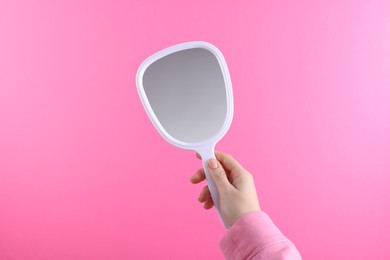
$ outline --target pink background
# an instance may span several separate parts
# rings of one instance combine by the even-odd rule
[[[254,174],[262,206],[286,235],[296,244],[305,259],[390,259],[390,224],[390,1],[133,1],[33,1],[1,0],[0,5],[0,259],[223,259],[217,244],[225,232],[215,211],[204,211],[197,200],[200,187],[189,184],[189,177],[201,165],[193,153],[170,146],[157,133],[146,115],[136,92],[135,81],[136,70],[143,59],[162,48],[185,41],[204,40],[216,44],[225,55],[231,74],[235,98],[235,115],[231,129],[217,148],[229,152]]]

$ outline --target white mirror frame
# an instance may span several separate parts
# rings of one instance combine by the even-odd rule
[[[175,146],[183,149],[196,151],[201,155],[209,188],[216,208],[225,227],[228,228],[229,226],[222,218],[220,213],[219,196],[217,189],[209,174],[207,166],[207,160],[211,158],[215,158],[214,149],[216,144],[227,132],[232,122],[234,106],[232,86],[228,68],[222,53],[213,45],[207,42],[201,41],[193,41],[179,44],[166,48],[154,54],[146,59],[140,66],[137,72],[136,79],[137,90],[146,112],[157,130],[166,141]],[[149,102],[143,86],[143,76],[147,68],[156,61],[170,54],[180,51],[191,49],[194,48],[202,48],[211,52],[217,59],[222,72],[225,86],[226,94],[227,113],[223,124],[220,130],[210,138],[201,142],[191,143],[187,143],[176,139],[167,132],[161,124],[154,112]]]

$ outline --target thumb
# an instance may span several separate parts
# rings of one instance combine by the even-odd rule
[[[211,176],[217,188],[220,195],[225,192],[229,189],[231,185],[228,179],[225,171],[222,166],[216,159],[212,158],[207,161],[208,168]]]

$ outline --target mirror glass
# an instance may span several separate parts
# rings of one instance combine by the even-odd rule
[[[144,73],[142,80],[144,90],[149,103],[154,113],[162,126],[169,135],[178,140],[187,143],[195,143],[204,141],[210,138],[218,132],[223,126],[227,113],[227,105],[226,90],[223,75],[218,61],[212,52],[203,48],[193,48],[172,53],[159,59],[148,66]]]

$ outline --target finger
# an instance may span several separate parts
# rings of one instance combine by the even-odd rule
[[[216,152],[216,158],[221,161],[220,162],[223,166],[227,172],[228,179],[231,184],[237,189],[239,189],[239,190],[243,188],[243,183],[245,183],[244,179],[251,178],[252,178],[251,174],[244,168],[239,164],[237,160],[235,160],[232,156],[222,152]]]
[[[192,175],[190,179],[191,183],[196,184],[201,182],[205,180],[205,173],[203,168],[199,169]]]
[[[219,152],[215,152],[216,157],[226,171],[241,170],[245,170],[238,162],[238,161],[234,159],[231,155],[221,152],[217,151]]]
[[[208,186],[204,186],[206,187],[203,187],[198,198],[198,201],[201,202],[205,202],[211,198],[210,192]]]
[[[229,190],[231,188],[231,184],[228,179],[228,177],[224,169],[220,163],[216,159],[212,158],[210,159],[209,159],[207,163],[210,174],[218,191],[218,192],[222,197],[222,194]]]
[[[214,205],[214,204],[211,198],[204,203],[204,207],[206,210],[211,209]]]

